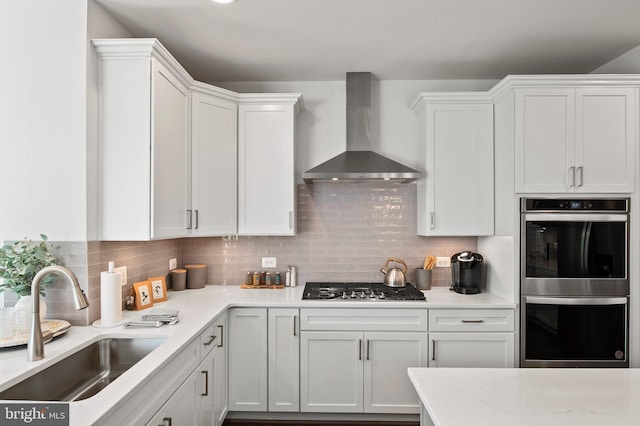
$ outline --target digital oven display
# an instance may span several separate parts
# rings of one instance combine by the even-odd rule
[[[581,201],[575,200],[571,200],[573,201],[569,201],[569,209],[582,209],[583,207],[583,202]]]

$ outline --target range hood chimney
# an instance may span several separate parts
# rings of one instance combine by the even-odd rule
[[[420,177],[422,173],[374,152],[370,150],[372,146],[372,138],[371,119],[374,115],[371,110],[371,73],[365,72],[356,73],[347,73],[346,80],[346,93],[347,151],[305,172],[302,177],[307,184],[317,181],[340,182],[357,182],[378,181],[398,183],[411,183]]]

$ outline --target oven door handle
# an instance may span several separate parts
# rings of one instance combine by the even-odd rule
[[[628,303],[628,299],[625,297],[550,297],[528,296],[523,296],[523,303],[555,305],[619,305]]]
[[[555,212],[553,213],[523,213],[522,216],[525,221],[541,221],[564,222],[624,222],[628,221],[628,214],[624,213],[613,214],[601,213],[575,213]]]

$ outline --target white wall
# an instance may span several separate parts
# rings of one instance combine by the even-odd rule
[[[86,236],[85,206],[86,202],[86,117],[85,113],[86,90],[85,86],[87,9],[86,1],[32,0],[3,0],[0,4],[0,48],[3,64],[0,68],[0,152],[2,175],[0,189],[0,239],[39,238],[39,233],[45,233],[53,240],[84,240]]]
[[[592,73],[601,74],[619,74],[640,73],[640,46],[636,47],[594,70]]]
[[[295,82],[218,82],[212,84],[241,93],[262,92],[283,92],[302,93],[305,106],[297,121],[296,160],[296,174],[300,183],[303,172],[343,152],[346,148],[346,94],[344,81],[320,81],[312,82],[299,81]],[[418,135],[418,128],[416,118],[408,108],[420,92],[429,91],[458,91],[487,90],[495,84],[497,80],[423,80],[391,81],[378,81],[374,89],[379,94],[380,138],[379,145],[372,149],[410,167],[416,167]]]

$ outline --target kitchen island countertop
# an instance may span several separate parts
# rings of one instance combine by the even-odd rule
[[[540,368],[504,369],[498,368],[409,368],[409,376],[418,393],[424,408],[422,425],[449,426],[540,426],[562,426],[640,425],[640,370],[623,368],[584,369],[568,368]]]
[[[151,329],[125,329],[121,326],[112,328],[102,328],[74,326],[65,334],[45,345],[45,359],[27,363],[25,346],[0,350],[0,391],[6,389],[37,372],[42,370],[81,348],[101,338],[118,337],[166,337],[167,341],[123,374],[105,390],[90,398],[70,403],[70,425],[93,424],[105,419],[135,392],[149,376],[155,374],[174,356],[189,344],[217,316],[232,307],[357,308],[494,308],[514,309],[516,304],[499,297],[486,293],[470,296],[460,295],[450,291],[445,287],[437,287],[424,292],[428,301],[314,301],[301,299],[304,286],[280,289],[242,289],[238,286],[208,285],[203,289],[168,292],[168,301],[157,304],[156,308],[171,308],[180,310],[180,322],[174,325]],[[138,319],[145,311],[124,311],[124,320]]]

